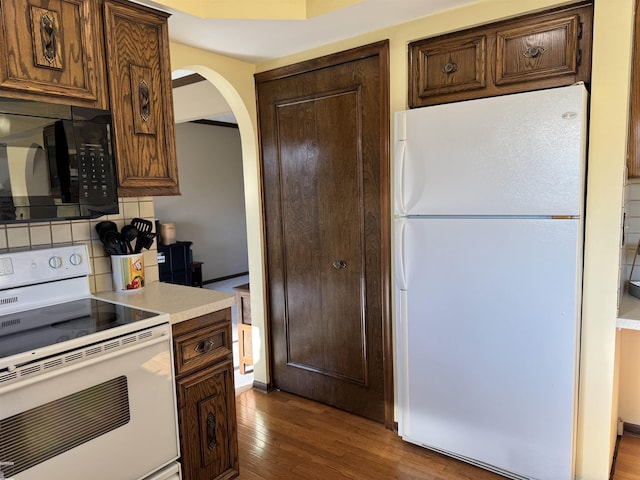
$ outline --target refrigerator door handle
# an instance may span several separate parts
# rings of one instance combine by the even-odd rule
[[[397,288],[400,290],[407,290],[407,285],[405,267],[404,244],[404,238],[407,219],[396,219],[396,227],[395,250],[396,254],[395,258],[396,280]]]
[[[395,196],[396,214],[401,215],[406,215],[406,208],[403,201],[404,191],[404,165],[407,140],[400,140],[395,143],[394,161],[395,163]]]

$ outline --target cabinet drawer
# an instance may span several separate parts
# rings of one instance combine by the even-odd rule
[[[232,342],[230,326],[219,325],[200,329],[174,338],[174,353],[176,364],[176,375],[180,375],[186,373],[208,366],[224,358],[232,353]]]
[[[419,98],[481,88],[486,87],[486,64],[487,42],[486,36],[483,35],[423,45],[416,45],[412,47],[411,54],[416,60],[409,62],[417,66],[416,94]]]
[[[497,32],[496,41],[496,85],[533,80],[562,75],[574,75],[578,74],[579,56],[578,41],[580,29],[580,20],[578,14],[552,19],[532,25],[527,25]]]

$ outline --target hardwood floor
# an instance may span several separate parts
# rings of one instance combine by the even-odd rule
[[[625,434],[620,440],[618,448],[614,473],[613,480],[640,480],[640,437]]]
[[[381,425],[334,408],[281,392],[262,393],[254,390],[249,390],[237,396],[238,435],[240,458],[240,480],[274,479],[303,480],[384,480],[497,480],[503,477],[402,441],[395,432],[387,430]]]
[[[248,390],[237,396],[238,435],[240,458],[240,480],[343,480],[505,480],[501,476],[402,441],[395,432],[388,431],[381,425],[334,408],[282,392],[261,393],[255,390]],[[613,480],[640,480],[640,436],[626,435],[621,438],[618,448]]]

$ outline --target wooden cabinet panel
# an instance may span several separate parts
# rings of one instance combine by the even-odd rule
[[[238,477],[239,470],[233,360],[231,345],[231,308],[218,311],[175,324],[172,328],[177,389],[179,429],[184,480],[224,480]]]
[[[471,99],[567,85],[582,81],[588,83],[591,75],[591,52],[593,5],[591,1],[584,1],[576,4],[440,36],[412,42],[409,46],[409,67],[410,71],[408,103],[410,108]]]
[[[229,360],[213,367],[205,369],[177,381],[182,459],[184,480],[200,479],[205,480],[233,478],[238,475],[238,452],[235,413],[235,395],[233,387],[233,362]]]
[[[468,37],[431,43],[423,48],[414,49],[412,54],[417,56],[416,61],[411,63],[417,63],[418,76],[425,80],[419,84],[415,83],[418,88],[417,97],[424,97],[486,87],[486,35]]]
[[[119,112],[114,117],[115,142],[118,168],[120,196],[179,195],[170,68],[167,23],[167,15],[129,2],[117,0],[106,0],[105,7],[106,48],[110,98],[113,108]]]
[[[37,100],[46,97],[46,101],[61,102],[108,109],[102,38],[103,33],[100,23],[100,6],[97,0],[12,0],[0,2],[0,88],[7,96]]]
[[[580,25],[579,14],[571,15],[506,30],[497,31],[496,66],[496,84],[500,85],[508,83],[528,81],[540,78],[569,74],[575,76],[578,72],[578,44]]]

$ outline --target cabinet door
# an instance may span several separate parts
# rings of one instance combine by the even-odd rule
[[[563,16],[514,28],[498,31],[496,35],[496,85],[519,82],[564,75],[577,75],[580,61],[578,43],[580,32],[580,19],[578,13]]]
[[[96,0],[12,0],[0,2],[0,89],[12,92],[8,95],[31,99],[46,96],[49,101],[63,101],[74,104],[107,108],[106,94],[101,87],[106,84],[101,39],[102,33],[99,22],[99,6]]]
[[[418,44],[411,47],[410,54],[415,60],[410,60],[410,64],[415,65],[417,71],[413,72],[417,77],[413,94],[419,97],[431,96],[481,88],[486,87],[486,66],[487,40],[485,35],[474,35],[474,36],[451,39],[440,42],[431,42],[425,45]]]
[[[167,21],[167,15],[127,2],[108,0],[105,4],[105,30],[110,97],[114,112],[115,145],[118,165],[119,187],[119,196],[179,195],[176,154]]]
[[[229,479],[237,476],[239,468],[233,371],[232,359],[228,360],[213,367],[205,369],[177,381],[180,436],[184,480],[200,480]]]

